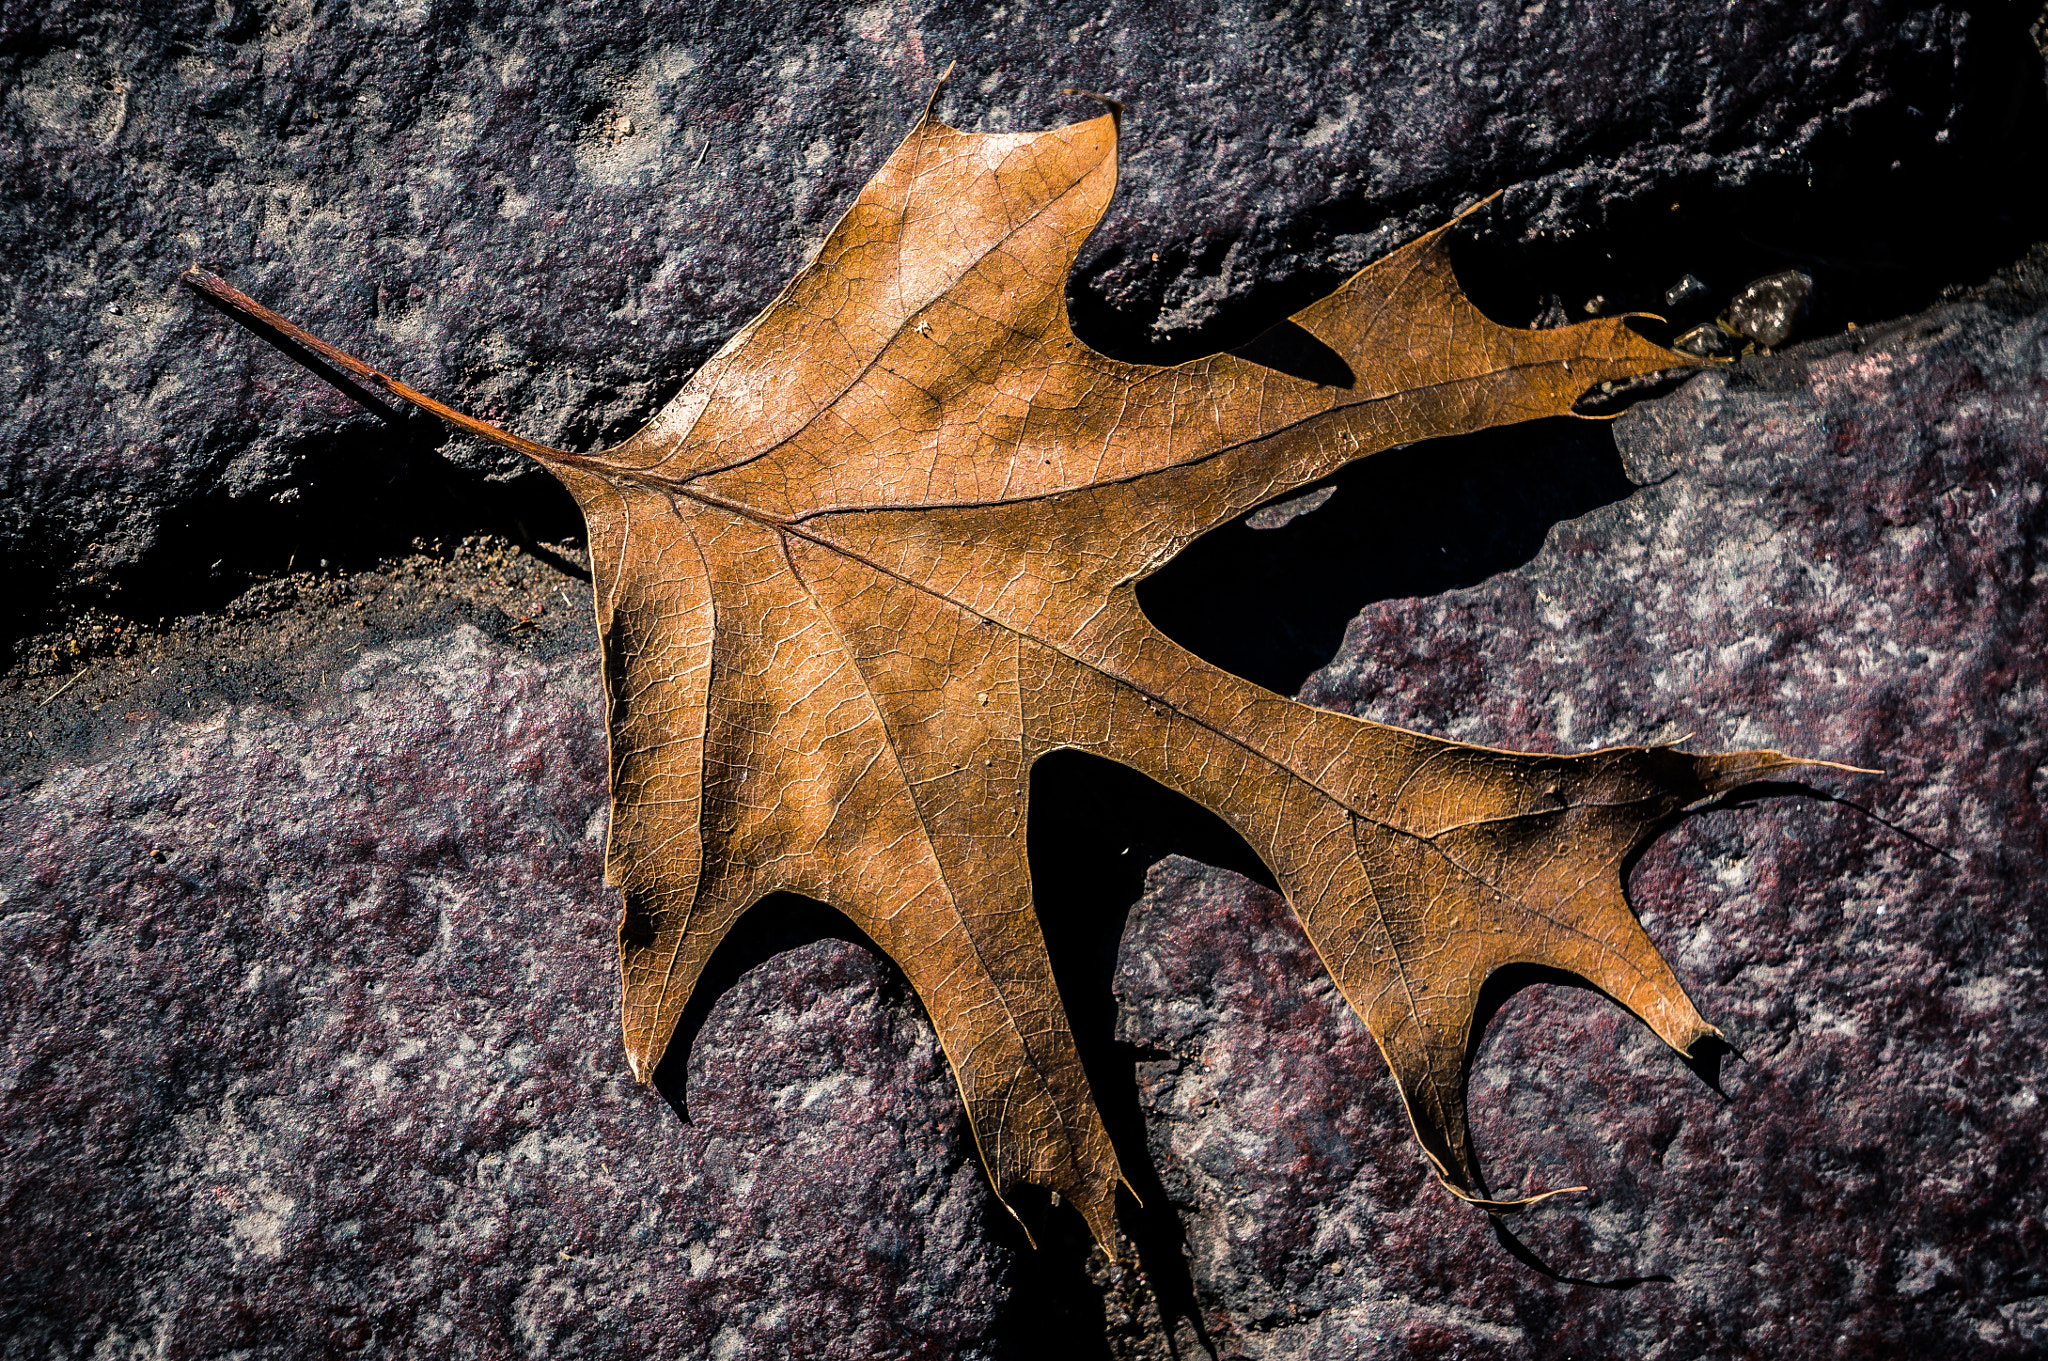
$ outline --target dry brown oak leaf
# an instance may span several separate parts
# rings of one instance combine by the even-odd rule
[[[846,914],[902,968],[937,1029],[997,1193],[1028,1181],[1065,1195],[1109,1246],[1119,1165],[1083,1074],[1034,910],[1024,837],[1031,765],[1046,752],[1075,748],[1129,765],[1221,814],[1267,864],[1341,991],[1383,1049],[1427,1158],[1450,1190],[1499,1212],[1528,1202],[1485,1201],[1464,1115],[1463,1070],[1480,984],[1506,964],[1548,965],[1590,980],[1682,1053],[1713,1034],[1624,901],[1623,860],[1680,809],[1796,761],[1770,751],[1697,756],[1666,748],[1617,748],[1576,756],[1510,753],[1438,739],[1306,706],[1218,670],[1165,637],[1141,612],[1134,586],[1205,531],[1362,456],[1401,443],[1566,412],[1591,385],[1688,363],[1610,318],[1543,332],[1500,327],[1477,312],[1455,283],[1443,228],[1387,256],[1293,318],[1350,366],[1349,385],[1319,385],[1226,353],[1169,368],[1116,362],[1077,341],[1064,306],[1065,277],[1117,181],[1114,115],[1027,135],[969,135],[926,111],[800,274],[637,435],[597,454],[563,452],[485,427],[324,345],[206,275],[194,285],[372,387],[534,457],[570,488],[587,522],[611,741],[612,818],[606,877],[622,890],[623,1029],[633,1072],[650,1078],[711,955],[743,912],[778,890],[810,896]]]

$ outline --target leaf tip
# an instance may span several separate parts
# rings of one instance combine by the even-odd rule
[[[957,59],[948,64],[936,79],[918,121],[919,126],[937,123],[936,109],[937,103],[958,64]]]
[[[1587,1192],[1590,1187],[1582,1185],[1549,1189],[1526,1196],[1503,1199],[1494,1199],[1478,1196],[1463,1190],[1439,1174],[1439,1184],[1454,1197],[1497,1218],[1521,1213],[1543,1202],[1559,1197]]]
[[[660,1052],[648,1042],[644,1035],[636,1037],[631,1028],[625,1027],[623,1038],[629,1069],[635,1082],[644,1086],[652,1086],[654,1082],[654,1073],[661,1057]]]
[[[1769,749],[1759,749],[1692,758],[1704,789],[1710,795],[1723,794],[1775,771],[1803,768],[1827,769],[1845,773],[1885,775],[1885,771],[1815,758],[1795,756]]]
[[[1114,1185],[1112,1182],[1107,1195],[1090,1196],[1086,1202],[1076,1201],[1076,1209],[1080,1212],[1092,1235],[1105,1254],[1113,1260],[1120,1260],[1119,1245],[1120,1239],[1114,1202]]]
[[[1446,224],[1445,228],[1455,225],[1502,198],[1506,190],[1498,189],[1475,200],[1457,210]]]
[[[1093,100],[1104,106],[1120,130],[1121,119],[1126,107],[1123,102],[1101,93],[1083,88],[1075,87],[1061,87],[1059,94],[1077,96]]]

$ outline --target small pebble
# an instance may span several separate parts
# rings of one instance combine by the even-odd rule
[[[1688,273],[1665,290],[1663,296],[1665,305],[1673,309],[1703,301],[1709,296],[1711,291],[1708,285],[1696,275]]]
[[[1811,308],[1815,284],[1810,276],[1799,270],[1787,270],[1752,281],[1735,295],[1722,319],[1729,328],[1749,338],[1765,349],[1774,349],[1788,340]]]
[[[1679,336],[1673,343],[1673,348],[1681,352],[1709,358],[1732,357],[1740,347],[1739,339],[1715,324],[1705,324],[1695,327]]]

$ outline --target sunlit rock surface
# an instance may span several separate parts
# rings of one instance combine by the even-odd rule
[[[1983,7],[1890,0],[1732,7],[1696,0],[1511,5],[1475,0],[1323,6],[1223,3],[939,5],[440,4],[411,0],[304,6],[197,0],[142,7],[50,0],[0,9],[0,258],[8,261],[0,358],[0,565],[35,598],[156,603],[176,574],[277,570],[298,538],[323,538],[321,558],[349,547],[322,519],[374,502],[378,532],[429,533],[479,508],[444,503],[432,423],[402,440],[226,323],[174,284],[194,261],[413,385],[544,441],[584,447],[631,432],[802,264],[957,60],[940,112],[961,127],[994,132],[1033,130],[1099,111],[1073,87],[1126,101],[1124,181],[1110,218],[1085,251],[1072,292],[1083,337],[1118,350],[1238,344],[1385,251],[1487,193],[1507,191],[1484,229],[1545,252],[1540,288],[1525,261],[1498,302],[1526,321],[1548,290],[1658,310],[1667,286],[1689,271],[1707,276],[1719,301],[1765,267],[1722,258],[1750,237],[1876,276],[1946,269],[1976,241],[2005,235],[2042,102],[2018,20]],[[463,443],[444,451],[467,476],[527,474],[516,455]],[[1932,239],[1915,226],[1931,186],[1973,229]],[[517,490],[515,512],[529,519],[563,510],[535,482]]]
[[[1630,881],[1638,912],[1703,1011],[1733,1042],[1718,1094],[1617,1006],[1586,990],[1537,984],[1508,999],[1478,1049],[1469,1084],[1479,1151],[1495,1189],[1590,1188],[1510,1223],[1528,1251],[1569,1282],[1545,1279],[1430,1183],[1381,1062],[1275,893],[1178,857],[1154,865],[1118,965],[1122,1038],[1169,1056],[1139,1065],[1151,1152],[1184,1220],[1198,1295],[1225,1355],[1405,1357],[2037,1355],[2048,1340],[2042,1086],[2048,1075],[2041,881],[2048,862],[2040,638],[2048,522],[2048,311],[2016,299],[2010,309],[1968,303],[1694,381],[1613,428],[1632,495],[1553,528],[1532,561],[1470,587],[1369,605],[1303,695],[1326,706],[1479,743],[1566,751],[1685,737],[1698,749],[1769,746],[1884,771],[1877,777],[1818,770],[1774,797],[1694,817],[1651,847]],[[1401,510],[1365,469],[1321,510],[1363,537]]]
[[[591,639],[457,628],[430,610],[382,632],[298,608],[291,626],[333,655],[270,699],[223,696],[200,649],[144,679],[109,661],[62,701],[8,707],[9,726],[71,725],[57,759],[0,789],[0,1356],[997,1357],[1219,1356],[1440,1358],[2037,1355],[2048,1345],[2042,1106],[2042,546],[2048,375],[2039,287],[1927,310],[1937,285],[1981,279],[1970,252],[2021,233],[2040,147],[2040,64],[1999,9],[1929,4],[1251,7],[635,6],[122,6],[0,5],[0,379],[0,627],[65,602],[213,618],[251,582],[323,561],[367,574],[415,535],[567,536],[573,512],[513,462],[420,422],[390,430],[174,287],[195,259],[376,364],[529,436],[582,447],[626,433],[784,284],[958,58],[941,113],[964,128],[1021,131],[1095,111],[1070,85],[1126,100],[1124,185],[1069,294],[1085,339],[1163,359],[1244,340],[1368,259],[1495,188],[1459,266],[1503,322],[1647,306],[1691,273],[1710,285],[1673,323],[1704,321],[1747,280],[1796,265],[1818,280],[1812,330],[1865,329],[1698,377],[1609,427],[1557,423],[1391,452],[1198,544],[1144,596],[1162,626],[1223,665],[1316,703],[1469,741],[1561,750],[1688,737],[1698,749],[1767,744],[1864,767],[1678,826],[1634,870],[1634,900],[1703,1010],[1735,1043],[1715,1091],[1605,999],[1546,982],[1507,997],[1471,1069],[1477,1143],[1495,1190],[1588,1186],[1496,1235],[1430,1184],[1383,1066],[1286,911],[1218,841],[1118,840],[1134,806],[1088,812],[1108,865],[1033,865],[1108,937],[1070,999],[1125,1160],[1148,1188],[1139,1273],[1086,1265],[1076,1225],[1028,1206],[1037,1254],[989,1196],[941,1054],[898,973],[856,941],[768,933],[716,983],[663,1095],[631,1085],[616,1034],[615,896],[601,885],[604,752]]]
[[[71,1356],[96,1347],[143,1355],[786,1356],[986,1356],[1009,1253],[984,1234],[987,1194],[942,1056],[899,976],[857,944],[816,940],[738,977],[704,1019],[689,1091],[692,1125],[628,1076],[617,1029],[616,900],[600,883],[605,816],[594,660],[542,665],[468,627],[365,654],[307,713],[238,706],[190,724],[133,715],[132,733],[0,809],[0,1225],[0,1356]]]

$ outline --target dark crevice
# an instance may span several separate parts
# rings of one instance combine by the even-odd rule
[[[583,570],[540,543],[575,544],[583,537],[581,517],[561,484],[539,470],[506,482],[468,473],[441,453],[446,433],[433,418],[415,417],[388,431],[372,428],[300,446],[287,455],[295,473],[287,495],[233,497],[219,491],[191,505],[165,527],[139,567],[118,577],[110,602],[119,613],[144,622],[220,610],[253,584],[297,571],[364,572],[408,554],[447,545],[472,534],[499,534],[568,576],[585,577]]]
[[[1973,5],[1972,98],[1941,143],[1900,103],[1865,111],[1787,169],[1756,169],[1743,184],[1716,184],[1675,176],[1626,200],[1602,200],[1591,177],[1581,189],[1586,211],[1569,233],[1529,234],[1530,190],[1514,190],[1460,227],[1453,249],[1464,288],[1484,313],[1508,325],[1578,320],[1595,297],[1605,311],[1646,310],[1669,318],[1643,327],[1657,341],[1710,318],[1745,281],[1788,268],[1806,269],[1818,282],[1814,307],[1796,340],[1910,313],[1975,286],[2048,235],[2048,119],[2040,57],[2024,29],[2032,16],[2008,5]],[[403,414],[383,426],[349,423],[285,455],[276,488],[217,490],[175,511],[142,561],[100,579],[74,580],[51,568],[78,555],[60,526],[24,525],[14,532],[16,585],[0,636],[5,645],[93,607],[140,620],[213,612],[246,587],[324,558],[339,572],[369,569],[411,550],[412,543],[493,531],[523,543],[574,541],[582,528],[570,500],[539,470],[504,482],[463,471],[442,455],[448,437],[432,420]],[[1085,341],[1120,358],[1171,363],[1228,349],[1308,380],[1342,386],[1349,378],[1343,359],[1285,319],[1341,282],[1346,271],[1326,263],[1344,242],[1394,220],[1428,221],[1453,211],[1464,189],[1447,184],[1371,201],[1353,196],[1248,233],[1254,256],[1299,262],[1285,271],[1257,271],[1199,327],[1160,332],[1160,299],[1128,290],[1159,286],[1188,259],[1219,272],[1236,236],[1211,232],[1162,246],[1166,262],[1127,286],[1118,246],[1081,261],[1067,290],[1076,328]],[[1688,273],[1710,285],[1701,299],[1669,308],[1664,291]],[[1522,181],[1541,188],[1566,170],[1523,168]],[[1574,165],[1625,149],[1573,145]],[[223,448],[247,446],[252,432],[237,432]]]
[[[584,522],[562,484],[537,467],[504,479],[461,468],[445,454],[456,438],[437,418],[393,406],[271,329],[237,317],[245,326],[363,406],[367,415],[346,421],[336,430],[276,449],[274,464],[287,470],[268,484],[232,489],[222,484],[173,511],[137,562],[101,578],[63,584],[31,572],[27,589],[14,594],[12,617],[0,620],[0,666],[16,665],[24,639],[83,614],[99,612],[147,626],[186,616],[219,614],[254,585],[312,571],[343,576],[376,570],[420,552],[445,556],[470,535],[500,535],[562,575],[588,581],[588,572],[553,546],[580,545]],[[249,443],[247,432],[235,431],[222,441],[223,451]]]
[[[1299,214],[1278,230],[1255,226],[1247,235],[1262,255],[1301,262],[1286,274],[1251,276],[1197,325],[1171,326],[1162,291],[1177,276],[1218,276],[1238,237],[1211,230],[1160,243],[1154,268],[1132,268],[1128,245],[1082,255],[1067,295],[1079,337],[1108,354],[1134,362],[1174,364],[1240,346],[1331,291],[1351,272],[1328,263],[1344,244],[1393,221],[1411,221],[1414,235],[1450,217],[1473,192],[1509,186],[1506,197],[1471,217],[1454,237],[1453,256],[1465,292],[1488,317],[1507,325],[1555,324],[1587,318],[1586,302],[1602,299],[1600,312],[1651,311],[1670,323],[1650,332],[1660,342],[1713,317],[1742,284],[1791,267],[1808,271],[1818,283],[1814,309],[1794,339],[1808,339],[1914,312],[1981,282],[2048,235],[2048,87],[2024,7],[1981,2],[1970,9],[1974,69],[1958,77],[1972,95],[1938,141],[1930,119],[1905,97],[1857,111],[1785,164],[1754,167],[1736,184],[1682,172],[1632,187],[1628,199],[1608,198],[1599,164],[1628,156],[1637,129],[1618,129],[1614,146],[1576,143],[1553,165],[1503,166],[1495,184],[1438,184],[1371,200],[1353,195]],[[1582,205],[1567,231],[1530,231],[1538,194]],[[1709,285],[1700,299],[1671,307],[1665,291],[1688,273]]]
[[[64,584],[32,572],[0,626],[0,666],[15,666],[24,639],[85,613],[102,613],[147,626],[186,616],[217,615],[254,585],[312,571],[343,576],[374,571],[420,553],[445,556],[471,535],[500,535],[563,576],[588,581],[588,571],[558,550],[580,545],[584,527],[579,511],[563,485],[536,466],[506,479],[462,468],[446,455],[458,438],[434,416],[391,404],[272,329],[236,315],[235,320],[312,372],[291,381],[324,380],[361,405],[366,415],[345,421],[336,430],[277,448],[272,463],[286,471],[260,486],[231,489],[222,483],[172,512],[138,561],[100,578]],[[224,432],[221,456],[250,442],[247,431]]]
[[[1109,1294],[1100,1278],[1100,1255],[1082,1218],[1071,1206],[1053,1207],[1041,1189],[1023,1184],[1012,1191],[1011,1202],[1016,1218],[991,1193],[985,1202],[984,1227],[991,1239],[1012,1253],[1008,1277],[1009,1297],[997,1338],[998,1354],[1013,1361],[1033,1361],[1046,1356],[1072,1357],[1077,1361],[1110,1361],[1116,1354],[1109,1343]]]

